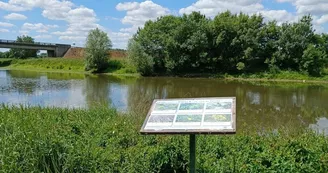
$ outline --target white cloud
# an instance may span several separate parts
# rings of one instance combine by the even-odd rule
[[[296,0],[275,0],[278,2],[284,3],[285,2],[294,2]]]
[[[142,28],[147,21],[152,20],[156,20],[156,19],[161,16],[168,15],[172,12],[170,10],[149,0],[147,0],[143,2],[126,2],[117,4],[116,9],[119,11],[126,11],[126,13],[125,17],[121,20],[122,24],[131,25],[128,27],[122,28],[121,27],[120,32],[109,32],[109,35],[113,43],[113,47],[125,49],[127,45],[128,41],[138,29],[138,28]]]
[[[260,14],[264,17],[264,18],[266,21],[270,21],[275,20],[277,21],[278,25],[280,25],[285,22],[293,22],[297,21],[298,17],[297,16],[290,13],[285,10],[264,10],[257,13]]]
[[[33,23],[24,23],[22,27],[22,30],[27,31],[35,31],[41,33],[47,33],[49,29],[56,28],[59,26],[55,25],[45,25],[41,23],[31,24]]]
[[[317,32],[323,32],[324,30],[322,24],[328,23],[328,14],[327,16],[328,10],[328,0],[275,0],[278,2],[288,2],[292,4],[295,7],[297,15],[300,16],[311,14],[314,20],[313,22],[314,24],[314,28],[315,28]]]
[[[62,40],[77,41],[82,41],[86,39],[86,37],[84,36],[61,36],[58,38]]]
[[[18,13],[13,13],[9,14],[3,17],[6,19],[9,20],[25,20],[28,18],[26,16]]]
[[[322,16],[317,20],[318,24],[323,24],[328,22],[328,14]]]
[[[198,11],[206,15],[206,16],[213,17],[219,13],[222,12],[229,10],[233,13],[237,13],[241,12],[246,13],[255,13],[263,10],[264,8],[262,4],[261,5],[261,0],[229,0],[231,1],[223,0],[198,0],[198,1],[194,3],[190,6],[185,8],[180,9],[179,12],[181,14],[189,14],[194,11]]]
[[[298,14],[303,15],[309,14],[316,15],[320,16],[328,13],[328,1],[326,0],[275,0],[278,2],[288,2],[292,3],[293,7],[294,5]]]
[[[0,32],[9,32],[9,30],[7,29],[1,29],[0,27]]]
[[[105,20],[120,20],[120,19],[115,17],[109,16],[107,16],[106,15]]]
[[[0,27],[12,27],[16,25],[13,24],[4,22],[0,22]]]
[[[148,0],[140,3],[136,2],[131,2],[119,3],[116,7],[117,10],[122,11],[126,11],[126,15],[121,21],[123,24],[132,25],[130,28],[124,28],[123,30],[127,32],[135,32],[138,28],[139,27],[143,27],[144,23],[149,20],[156,20],[158,17],[170,14],[170,10],[159,5],[151,1]]]
[[[129,40],[132,36],[133,35],[132,33],[122,32],[109,32],[109,34],[108,34],[113,44],[113,47],[118,48],[125,49],[127,46],[127,44]]]
[[[19,34],[24,35],[28,35],[29,33],[29,31],[25,30],[19,30]]]
[[[31,10],[34,8],[41,8],[43,17],[52,20],[62,20],[68,22],[68,28],[64,31],[58,31],[53,33],[56,35],[60,35],[59,39],[66,40],[74,41],[75,38],[77,42],[78,41],[82,41],[82,36],[84,41],[89,30],[97,28],[97,27],[103,29],[98,23],[94,10],[82,6],[78,7],[75,4],[69,0],[9,0],[8,3],[2,2],[0,0],[0,9],[4,9],[8,11],[22,11]],[[38,32],[47,32],[50,26],[44,26],[40,25],[35,27],[36,23],[31,25],[23,26],[21,32],[26,34],[31,30],[35,30]]]
[[[61,31],[53,32],[52,34],[61,36],[58,38],[62,40],[74,41],[82,45],[84,40],[85,42],[88,32],[91,30],[97,28],[104,30],[104,29],[101,25],[97,24],[98,20],[94,11],[94,10],[84,7],[78,7],[80,8],[73,9],[68,12],[68,14],[65,19],[68,23],[68,27],[65,31]]]
[[[119,3],[116,7],[117,10],[122,11],[129,11],[134,10],[138,8],[139,8],[139,3],[137,2],[126,2],[124,3]]]
[[[52,35],[46,35],[48,34],[44,35],[38,35],[33,37],[33,38],[38,39],[48,39],[52,38]]]
[[[11,4],[12,0],[10,0],[9,3],[7,3],[0,1],[0,9],[2,9],[8,11],[24,11],[32,9],[30,8],[19,5],[16,5],[12,3]]]
[[[51,0],[46,4],[47,5],[43,7],[44,9],[42,13],[43,16],[49,19],[56,20],[65,20],[69,14],[69,13],[74,5],[72,2],[68,1],[61,1],[55,0]]]
[[[7,3],[3,3],[5,2],[0,3],[0,8],[3,8],[4,10],[11,11],[23,11],[30,10],[34,8],[39,8],[43,9],[42,14],[45,17],[49,19],[58,20],[64,20],[66,17],[68,13],[74,5],[71,1],[65,0],[9,0],[9,2]]]

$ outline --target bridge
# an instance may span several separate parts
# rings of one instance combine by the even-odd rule
[[[1,40],[0,38],[0,48],[14,48],[32,50],[47,50],[48,57],[63,57],[67,51],[71,48],[71,45],[65,44],[61,44],[45,43],[41,42],[27,43],[19,42],[12,40]]]

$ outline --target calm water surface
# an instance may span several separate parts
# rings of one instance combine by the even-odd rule
[[[0,103],[18,105],[67,107],[72,108],[88,108],[101,105],[113,106],[121,111],[138,113],[144,117],[153,99],[158,98],[219,97],[224,97],[233,96],[237,97],[237,130],[250,130],[260,132],[267,129],[274,130],[285,130],[296,131],[309,128],[322,132],[328,133],[328,85],[311,85],[300,83],[292,83],[232,82],[224,81],[216,79],[160,78],[142,78],[126,77],[100,76],[76,74],[44,73],[24,71],[16,71],[0,70]]]

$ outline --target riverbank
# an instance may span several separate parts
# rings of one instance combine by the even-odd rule
[[[0,113],[1,118],[0,125],[0,146],[0,170],[4,172],[188,172],[188,136],[145,136],[138,134],[144,118],[142,115],[124,114],[124,116],[112,109],[106,108],[100,108],[87,110],[83,109],[70,109],[33,107],[29,108],[0,106]],[[284,132],[272,134],[252,134],[245,132],[240,132],[233,136],[197,135],[197,162],[198,172],[300,172],[328,172],[328,138],[309,132],[291,135]]]
[[[85,66],[83,58],[36,58],[34,59],[0,59],[0,68],[16,70],[24,70],[46,72],[75,73],[91,73],[84,71]],[[319,77],[312,77],[308,75],[295,72],[285,71],[281,71],[275,74],[271,74],[266,72],[262,72],[254,74],[234,74],[236,75],[228,74],[191,74],[169,75],[157,75],[160,76],[166,76],[185,77],[190,78],[194,77],[209,78],[215,78],[227,80],[254,81],[272,81],[281,82],[316,83],[328,83],[328,69],[325,69],[323,76]],[[103,74],[118,75],[137,76],[141,76],[137,72],[135,68],[130,65],[124,59],[116,60],[110,60],[108,69],[106,69]]]
[[[85,61],[81,58],[74,58],[76,59],[70,58],[32,58],[30,59],[0,59],[0,68],[14,70],[23,70],[43,72],[49,72],[72,73],[81,73],[90,74],[90,72],[85,71]],[[124,59],[119,60],[109,60],[109,67],[101,74],[127,75],[138,76],[136,70],[128,65],[127,64]]]
[[[267,81],[286,82],[293,82],[312,83],[328,83],[328,73],[326,72],[328,69],[326,69],[324,75],[320,77],[314,77],[296,72],[288,71],[281,71],[275,74],[271,74],[269,73],[263,72],[255,74],[251,74],[231,75],[226,74],[222,75],[218,75],[215,77],[230,80],[253,81]]]

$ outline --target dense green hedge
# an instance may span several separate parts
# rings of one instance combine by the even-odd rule
[[[252,73],[264,71],[272,73],[276,73],[280,70],[286,70],[302,72],[314,76],[320,76],[327,63],[328,47],[328,34],[316,34],[313,28],[311,16],[304,16],[298,22],[279,25],[275,21],[265,22],[263,17],[259,15],[234,14],[227,12],[218,14],[214,19],[208,18],[198,12],[194,12],[189,15],[177,16],[170,15],[158,18],[156,21],[147,21],[143,29],[139,29],[130,42],[128,46],[129,57],[143,75],[164,74],[212,73],[226,73],[231,74]]]
[[[89,110],[77,109],[72,110],[55,108],[17,108],[2,106],[0,110],[0,172],[125,172],[145,172],[188,172],[188,136],[141,136],[139,132],[144,116],[127,115],[121,116],[114,110],[103,108]],[[233,136],[197,136],[197,162],[198,172],[311,172],[328,172],[328,142],[327,137],[316,135],[309,132],[293,136],[289,136],[282,134],[253,135],[240,134]]]

